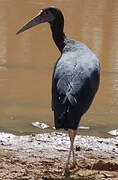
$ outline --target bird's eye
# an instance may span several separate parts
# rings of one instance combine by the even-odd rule
[[[44,17],[48,16],[49,13],[47,11],[42,14]]]

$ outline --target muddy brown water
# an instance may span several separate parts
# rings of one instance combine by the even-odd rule
[[[91,48],[96,54],[99,57],[101,66],[101,82],[99,90],[91,107],[82,119],[80,125],[83,126],[90,126],[90,130],[86,131],[81,129],[80,134],[84,134],[102,136],[107,136],[107,132],[113,129],[116,129],[118,125],[118,0],[101,0],[103,1],[95,0],[52,0],[54,1],[46,0],[47,1],[39,0],[27,0],[29,1],[21,0],[22,1],[1,0],[0,3],[0,131],[28,134],[29,133],[33,133],[50,132],[52,129],[41,130],[33,126],[32,127],[32,122],[39,121],[48,124],[53,128],[53,114],[51,110],[51,78],[54,65],[60,54],[53,41],[51,36],[51,32],[48,24],[42,24],[25,32],[18,36],[15,35],[16,31],[25,23],[39,12],[40,9],[51,5],[56,6],[62,10],[65,18],[65,32],[69,37],[83,42]]]

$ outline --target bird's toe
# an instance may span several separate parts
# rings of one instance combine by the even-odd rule
[[[73,164],[73,168],[76,168],[78,165],[77,161],[74,161]]]
[[[76,161],[72,161],[74,162],[70,165],[70,169],[73,169],[78,167],[78,163]]]
[[[69,176],[69,169],[67,168],[66,167],[62,173],[62,176]]]

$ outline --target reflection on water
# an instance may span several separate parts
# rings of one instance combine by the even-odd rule
[[[51,110],[51,80],[53,68],[54,65],[59,56],[59,53],[52,39],[50,30],[48,24],[42,24],[25,32],[18,36],[15,35],[16,31],[25,23],[39,12],[40,9],[50,5],[54,5],[62,9],[65,17],[65,31],[68,36],[72,38],[83,42],[86,44],[96,53],[100,60],[101,68],[101,82],[99,90],[93,104],[90,109],[82,119],[81,124],[83,126],[90,126],[90,130],[80,130],[81,134],[97,135],[102,136],[107,136],[107,132],[117,127],[118,123],[117,119],[118,113],[117,109],[118,107],[118,41],[118,1],[104,0],[99,3],[99,0],[63,0],[59,1],[55,0],[53,2],[48,0],[46,2],[41,0],[29,1],[21,0],[23,1],[0,1],[0,131],[3,131],[19,133],[44,132],[52,131],[50,128],[44,131],[32,126],[32,122],[43,122],[53,127],[53,114]]]

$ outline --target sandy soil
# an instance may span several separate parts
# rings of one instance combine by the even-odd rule
[[[58,180],[62,179],[67,180],[110,180],[118,180],[118,137],[114,138],[101,138],[85,136],[77,136],[75,142],[76,158],[79,166],[73,169],[70,164],[70,173],[67,178],[61,175],[63,170],[64,164],[68,154],[69,144],[69,139],[67,135],[62,133],[58,133],[52,132],[54,133],[40,134],[35,134],[28,136],[17,136],[10,134],[0,133],[0,180],[41,180],[39,179],[46,180]]]

